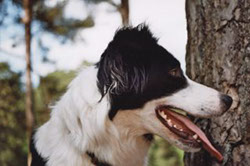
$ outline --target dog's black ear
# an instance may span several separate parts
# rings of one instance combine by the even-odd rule
[[[142,92],[147,79],[144,66],[133,66],[136,64],[126,62],[122,54],[118,52],[111,49],[112,50],[108,49],[103,53],[101,60],[98,65],[99,69],[98,74],[98,86],[102,94],[103,95],[104,95],[109,92],[110,94],[114,95],[129,94],[131,93],[136,94]]]
[[[107,48],[103,54],[102,54],[100,62],[98,64],[99,69],[98,74],[98,86],[103,96],[108,92],[114,95],[129,94],[136,94],[142,92],[145,86],[147,79],[146,71],[149,66],[150,62],[148,58],[147,54],[149,54],[153,47],[157,45],[157,39],[153,37],[147,26],[141,25],[134,28],[127,27],[122,29],[118,31],[114,37],[113,41],[110,42]],[[150,48],[151,50],[147,50]]]

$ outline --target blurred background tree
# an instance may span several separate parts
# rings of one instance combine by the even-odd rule
[[[24,72],[17,73],[11,69],[7,63],[0,63],[0,85],[1,89],[0,94],[0,127],[1,131],[0,136],[0,166],[11,166],[24,165],[28,162],[26,158],[28,151],[28,147],[25,135],[25,114],[24,93],[26,89],[21,78]],[[39,47],[41,55],[36,54],[31,50],[31,56],[42,56],[42,62],[53,64],[54,62],[48,56],[50,45],[43,40],[42,35],[49,34],[55,37],[53,39],[58,41],[63,44],[69,42],[75,42],[76,37],[78,32],[84,29],[94,27],[94,17],[89,12],[84,19],[78,19],[65,17],[64,11],[70,1],[66,0],[58,1],[54,6],[48,5],[47,0],[32,0],[32,24],[30,25],[31,31],[31,44],[36,43]],[[67,71],[59,70],[44,76],[39,76],[40,80],[38,86],[33,86],[34,98],[33,102],[34,106],[35,128],[39,126],[48,120],[51,111],[50,106],[54,104],[66,90],[68,83],[74,78],[76,71]],[[23,11],[23,0],[0,0],[0,33],[7,29],[13,29],[7,33],[12,40],[12,47],[15,48],[24,41]],[[150,150],[149,163],[150,166],[182,166],[183,151],[179,150],[157,137],[155,143]],[[108,0],[80,0],[84,3],[97,5],[102,2],[111,5],[115,12],[120,13],[122,25],[128,25],[130,21],[129,16],[129,0],[114,1]],[[8,55],[18,59],[23,58],[19,55],[8,53]],[[31,72],[34,74],[38,73],[31,63]],[[85,61],[83,66],[92,64]],[[4,36],[1,34],[0,39]],[[5,50],[0,49],[0,52]]]
[[[24,101],[24,94],[22,89],[22,85],[20,79],[21,75],[12,71],[7,63],[0,63],[0,88],[1,86],[0,95],[0,137],[0,166],[9,166],[26,165],[27,148],[25,132],[25,123],[24,118],[25,120]]]
[[[83,29],[90,28],[94,26],[94,21],[91,15],[87,15],[84,19],[78,19],[65,17],[64,12],[66,7],[69,2],[69,0],[58,1],[55,6],[49,6],[46,0],[32,0],[31,8],[32,14],[31,36],[37,39],[30,42],[36,42],[40,46],[39,48],[44,56],[43,58],[44,62],[52,62],[46,56],[50,45],[46,45],[42,39],[42,36],[49,33],[55,37],[63,43],[74,40],[78,31]],[[19,41],[24,41],[24,36],[22,33],[14,31],[16,27],[21,27],[20,31],[24,28],[22,24],[23,24],[22,12],[23,10],[23,0],[0,0],[0,29],[13,29],[13,31],[9,31],[9,35],[13,42],[13,47],[15,47],[19,44],[23,43]],[[1,51],[5,50],[0,50]]]
[[[90,3],[97,4],[103,2],[105,2],[109,4],[115,8],[115,11],[118,11],[120,13],[122,21],[122,24],[125,26],[129,25],[130,21],[129,20],[129,0],[121,0],[117,2],[118,1],[112,0],[84,0],[85,2]]]
[[[25,98],[25,110],[26,128],[26,140],[29,148],[30,146],[30,141],[34,123],[34,119],[33,100],[33,90],[32,85],[31,70],[31,36],[32,14],[32,4],[31,0],[23,0],[23,6],[25,14],[23,18],[22,19],[23,24],[24,22],[25,30],[25,49],[26,69],[26,73],[25,71],[26,79],[25,88],[26,93]],[[31,155],[30,150],[28,150],[28,155],[27,159],[28,161],[27,165],[29,166],[31,163],[32,158]]]

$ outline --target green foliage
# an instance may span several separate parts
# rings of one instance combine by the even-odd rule
[[[151,148],[149,152],[149,166],[183,166],[183,155],[184,155],[183,151],[173,146],[161,138],[157,137],[155,137],[155,141]]]
[[[12,71],[9,66],[5,63],[0,63],[0,88],[1,86],[0,95],[0,160],[0,166],[11,166],[26,165],[27,152],[28,150],[26,139],[25,121],[24,100],[24,94],[22,91],[22,86],[20,80],[21,75]],[[62,71],[57,71],[42,78],[39,87],[35,89],[35,112],[37,123],[40,125],[48,120],[50,112],[48,107],[51,102],[56,100],[66,91],[66,87],[75,75],[73,71],[68,72]]]
[[[76,35],[77,31],[85,28],[89,28],[94,26],[94,22],[92,17],[90,16],[89,16],[82,20],[70,18],[65,18],[65,17],[64,13],[63,13],[66,6],[69,1],[67,0],[66,0],[59,3],[57,3],[57,5],[53,7],[46,6],[44,1],[37,1],[37,3],[33,4],[33,19],[36,21],[40,24],[43,31],[49,32],[57,36],[64,37],[65,37],[69,39],[74,39],[75,35]]]
[[[0,153],[0,166],[9,166],[26,165],[26,160],[27,146],[25,135],[25,120],[24,105],[23,100],[24,102],[23,94],[21,90],[20,75],[10,70],[9,66],[5,63],[0,63],[0,88],[1,86],[0,95]]]

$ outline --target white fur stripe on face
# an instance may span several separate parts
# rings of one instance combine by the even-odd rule
[[[208,87],[195,82],[187,78],[188,82],[188,86],[180,91],[176,92],[170,96],[166,97],[166,105],[168,105],[185,110],[186,112],[195,116],[204,117],[209,117],[215,115],[221,114],[222,112],[221,108],[220,93],[214,89]]]

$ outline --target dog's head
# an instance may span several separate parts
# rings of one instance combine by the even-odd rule
[[[220,115],[231,107],[232,98],[213,89],[194,82],[185,77],[180,67],[179,61],[169,52],[157,43],[157,39],[153,37],[147,26],[141,25],[135,28],[125,28],[118,31],[113,40],[109,44],[102,56],[100,62],[97,64],[98,68],[98,87],[103,97],[108,96],[111,107],[109,111],[109,118],[113,121],[129,118],[130,124],[136,128],[140,128],[141,135],[148,134],[155,134],[160,136],[186,151],[198,151],[202,145],[204,147],[219,159],[221,159],[220,154],[214,149],[205,136],[203,132],[184,115],[189,114],[198,117],[208,117]]]

